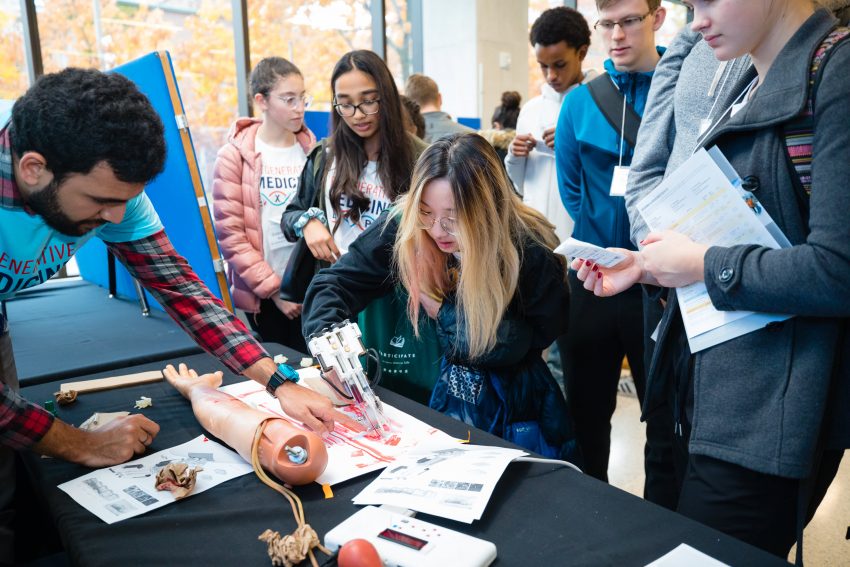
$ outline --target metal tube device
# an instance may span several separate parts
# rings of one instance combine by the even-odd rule
[[[361,331],[356,323],[346,320],[341,323],[333,325],[330,329],[325,329],[310,336],[308,343],[308,347],[313,357],[318,361],[327,380],[335,383],[338,379],[339,384],[352,399],[354,405],[366,419],[370,430],[377,431],[383,438],[388,432],[388,423],[383,411],[382,404],[371,388],[359,357],[367,353],[361,339]]]

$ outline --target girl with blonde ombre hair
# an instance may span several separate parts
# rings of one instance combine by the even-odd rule
[[[565,401],[540,354],[563,330],[568,297],[564,261],[550,250],[558,242],[551,224],[539,213],[523,204],[515,192],[493,147],[477,134],[462,134],[438,140],[426,149],[414,167],[412,188],[354,242],[347,255],[315,277],[305,300],[303,331],[307,335],[354,316],[373,299],[388,294],[399,281],[409,294],[408,311],[415,330],[423,323],[422,310],[434,321],[442,353],[441,372],[431,396],[430,407],[544,455],[573,459],[574,444]]]

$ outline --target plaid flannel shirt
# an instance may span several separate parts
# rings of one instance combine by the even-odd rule
[[[106,244],[112,252],[156,299],[179,325],[190,334],[200,346],[221,360],[229,369],[238,374],[268,354],[253,338],[244,326],[200,280],[183,257],[178,254],[162,230],[149,237],[129,242]],[[31,447],[42,438],[53,423],[54,416],[38,406],[27,401],[10,388],[0,384],[0,444],[17,449]],[[0,131],[0,207],[24,208],[24,204],[14,178],[8,128],[4,126]],[[6,329],[0,316],[0,333]]]
[[[107,243],[108,247],[129,271],[155,298],[179,325],[190,334],[201,347],[221,360],[229,369],[238,374],[268,354],[253,338],[242,322],[226,309],[220,300],[214,296],[192,270],[185,258],[179,255],[162,230],[149,237],[124,243]]]

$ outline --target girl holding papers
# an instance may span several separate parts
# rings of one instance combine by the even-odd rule
[[[564,262],[550,250],[557,242],[553,227],[540,213],[522,203],[493,148],[477,134],[461,134],[439,140],[427,148],[415,166],[410,191],[351,244],[348,254],[315,277],[305,299],[303,332],[308,335],[355,316],[373,299],[388,294],[399,281],[408,292],[408,313],[415,330],[427,317],[434,320],[443,357],[430,405],[448,415],[501,436],[534,451],[558,458],[573,458],[574,444],[565,401],[540,354],[562,331],[567,298]]]
[[[674,409],[677,439],[682,449],[683,480],[678,511],[784,558],[826,491],[850,438],[850,336],[846,331],[850,308],[850,229],[845,215],[850,208],[849,174],[850,116],[845,109],[850,92],[850,34],[825,10],[816,10],[809,0],[691,0],[694,30],[699,32],[721,61],[749,54],[754,66],[729,90],[725,105],[714,113],[698,144],[706,149],[717,145],[792,245],[779,249],[759,245],[709,246],[672,231],[649,233],[639,253],[620,250],[628,259],[609,269],[576,259],[573,264],[586,288],[599,296],[613,296],[637,282],[669,288],[648,380],[644,411],[647,415],[667,400]],[[703,281],[713,306],[718,310],[782,313],[791,317],[691,354],[674,288]]]

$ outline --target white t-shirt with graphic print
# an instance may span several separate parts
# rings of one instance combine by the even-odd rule
[[[286,240],[280,226],[281,217],[283,213],[296,196],[301,173],[307,157],[299,143],[287,148],[272,147],[257,137],[255,141],[255,150],[261,154],[262,169],[259,184],[264,259],[276,273],[282,274],[286,266],[294,245]]]
[[[370,199],[369,209],[361,213],[359,221],[354,223],[347,219],[343,220],[334,234],[334,240],[341,253],[346,254],[350,246],[362,232],[376,220],[381,213],[391,205],[391,201],[385,193],[384,186],[378,174],[377,161],[369,161],[361,173],[358,183],[359,190]],[[329,227],[332,231],[337,222],[337,218],[331,206],[330,195],[331,183],[336,169],[333,165],[327,177],[325,191],[325,209],[329,223]],[[340,203],[340,210],[343,216],[353,206],[349,198],[342,197]]]

